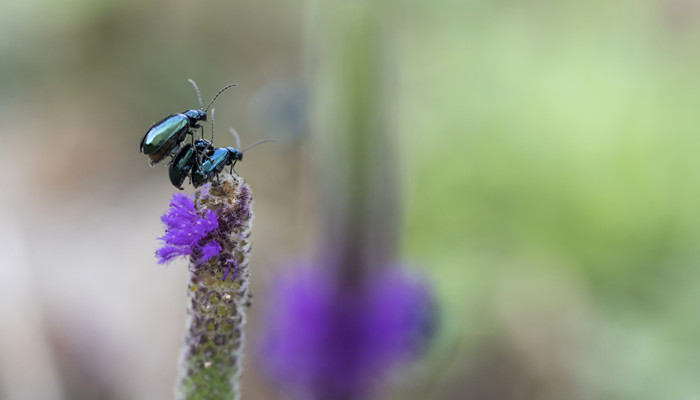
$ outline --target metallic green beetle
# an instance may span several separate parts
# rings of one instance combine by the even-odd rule
[[[201,99],[201,94],[196,84],[190,79],[197,93],[201,108],[197,109],[188,110],[181,113],[169,115],[153,125],[145,134],[140,144],[140,151],[149,156],[151,165],[155,165],[164,158],[177,152],[181,144],[189,134],[194,138],[193,130],[202,128],[199,122],[207,120],[207,111],[219,95],[228,88],[235,86],[235,84],[228,85],[221,89],[214,97],[205,109]]]

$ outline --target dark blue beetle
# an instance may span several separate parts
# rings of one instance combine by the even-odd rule
[[[269,139],[263,139],[249,146],[242,150],[232,147],[226,147],[209,150],[204,156],[205,160],[197,167],[191,171],[192,185],[196,188],[210,181],[213,177],[218,175],[226,166],[230,166],[230,173],[235,172],[234,167],[236,162],[242,160],[244,152],[262,143],[269,142],[274,142],[277,140]],[[240,140],[236,131],[231,128],[231,132],[236,137],[237,145],[240,148]],[[212,135],[212,143],[213,141],[213,133]]]
[[[195,169],[192,174],[192,185],[196,188],[209,181],[214,176],[221,172],[227,165],[231,165],[232,170],[237,160],[242,160],[242,152],[239,150],[232,147],[227,147],[225,148],[218,148],[207,155],[208,159],[202,163],[200,167]]]
[[[193,80],[189,79],[195,88],[201,108],[184,111],[183,113],[169,115],[160,121],[154,124],[145,134],[140,144],[140,151],[149,156],[151,165],[155,165],[167,156],[172,154],[178,151],[180,145],[184,141],[188,134],[192,136],[193,141],[192,145],[194,145],[194,137],[193,131],[202,127],[198,122],[207,120],[207,111],[219,95],[228,88],[235,86],[235,84],[228,85],[221,89],[214,97],[205,109],[203,106],[201,94],[196,84]]]

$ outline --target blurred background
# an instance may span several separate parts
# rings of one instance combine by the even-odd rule
[[[402,215],[401,254],[431,279],[442,307],[440,335],[426,358],[383,395],[388,399],[700,399],[700,269],[700,207],[700,72],[700,0],[553,1],[393,0],[391,20],[399,143]],[[313,63],[325,54],[317,44],[321,19],[312,1],[87,1],[9,0],[0,5],[0,172],[0,399],[172,399],[180,341],[184,331],[186,262],[158,266],[153,253],[163,229],[159,220],[173,191],[163,164],[150,169],[137,144],[151,124],[169,114],[199,107],[188,77],[198,82],[206,103],[225,83],[239,83],[216,101],[217,146],[235,145],[226,128],[236,127],[245,145],[264,138],[278,138],[278,144],[256,147],[236,169],[253,187],[256,213],[252,259],[254,305],[251,310],[243,388],[245,399],[274,399],[278,395],[262,375],[255,357],[256,305],[265,302],[265,284],[285,260],[311,253],[317,230],[313,172],[319,158],[308,134]]]

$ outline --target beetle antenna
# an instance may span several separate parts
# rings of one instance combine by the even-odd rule
[[[200,105],[200,109],[203,109],[203,103],[201,93],[197,85],[194,80],[190,78],[188,80],[194,87],[196,91],[198,99]]]
[[[236,147],[240,149],[240,137],[236,130],[234,128],[230,128],[229,127],[230,131],[235,138],[236,140]]]
[[[211,114],[211,121],[212,131],[211,136],[212,140],[211,141],[213,146],[214,140],[214,117],[215,109],[212,109]]]
[[[260,144],[267,142],[277,142],[277,140],[275,139],[263,139],[249,146],[242,150],[241,149],[241,153],[243,153],[248,150]]]
[[[209,108],[214,102],[218,96],[226,90],[231,87],[236,86],[236,84],[229,84],[220,90],[213,98],[209,104],[204,111],[206,112]]]

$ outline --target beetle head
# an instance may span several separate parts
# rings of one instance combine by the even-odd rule
[[[198,121],[206,121],[207,119],[206,111],[193,109],[191,110],[185,111],[184,114],[189,118],[192,123],[194,123]]]
[[[227,147],[227,149],[229,153],[229,158],[230,160],[234,160],[241,161],[243,156],[243,152],[238,149],[231,147]]]

